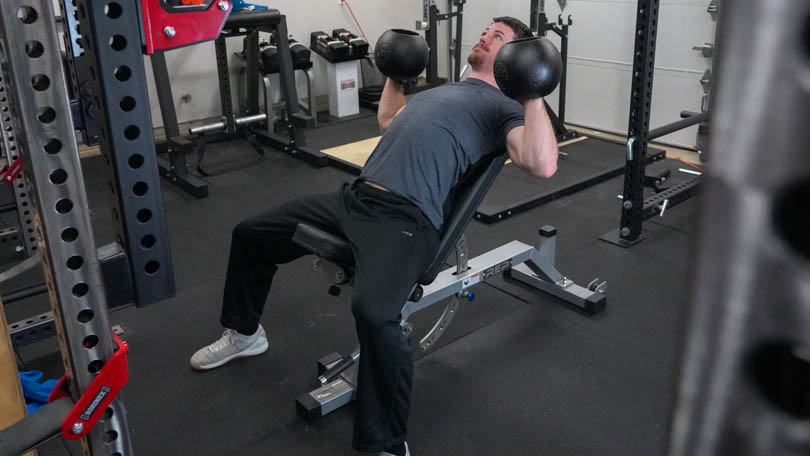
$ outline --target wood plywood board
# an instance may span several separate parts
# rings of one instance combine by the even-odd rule
[[[377,145],[381,137],[379,136],[360,141],[322,150],[323,153],[336,157],[361,167],[364,165],[371,153]]]
[[[4,312],[2,302],[0,302],[0,429],[4,429],[26,417],[26,407],[21,384],[19,378],[11,340],[9,336],[9,331]],[[26,456],[36,455],[36,452],[29,452]]]

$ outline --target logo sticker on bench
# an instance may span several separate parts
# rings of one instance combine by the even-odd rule
[[[491,267],[485,270],[481,273],[483,276],[482,278],[485,280],[490,277],[501,273],[509,269],[511,269],[512,265],[512,260],[510,259]]]

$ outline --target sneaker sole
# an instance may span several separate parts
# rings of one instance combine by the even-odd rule
[[[384,451],[379,453],[378,452],[378,456],[393,456],[392,454]],[[406,452],[405,456],[411,456],[407,442],[405,442],[405,448]]]
[[[235,359],[254,356],[261,354],[267,351],[270,345],[265,337],[260,344],[255,347],[251,347],[241,352],[229,356],[214,363],[202,365],[196,365],[192,363],[191,367],[196,370],[209,370],[223,365]]]

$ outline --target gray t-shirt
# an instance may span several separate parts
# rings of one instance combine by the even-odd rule
[[[403,110],[395,117],[365,164],[359,179],[376,183],[405,198],[421,209],[435,227],[440,230],[443,222],[443,205],[449,193],[467,169],[485,155],[505,148],[507,135],[511,129],[524,124],[523,108],[520,103],[507,97],[497,88],[479,79],[469,78],[461,82],[443,85],[412,96]]]

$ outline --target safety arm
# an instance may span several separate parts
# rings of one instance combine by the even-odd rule
[[[405,106],[406,102],[404,94],[404,90],[401,84],[387,77],[379,105],[377,117],[381,132],[385,132],[393,119]]]
[[[559,153],[556,138],[543,102],[542,98],[527,100],[524,104],[524,126],[514,128],[507,134],[507,147],[509,155],[512,161],[529,174],[536,177],[551,177],[557,170],[557,158]]]

